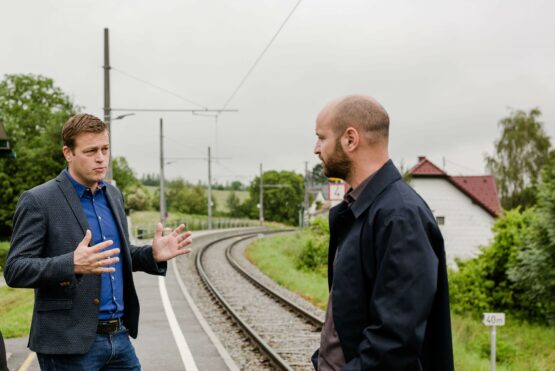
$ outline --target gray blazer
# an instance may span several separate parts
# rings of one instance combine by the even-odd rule
[[[14,215],[13,232],[4,274],[7,284],[12,287],[35,288],[35,301],[28,347],[33,351],[46,354],[83,354],[88,352],[95,338],[98,319],[101,279],[99,275],[74,275],[73,253],[89,227],[78,196],[68,177],[62,172],[58,177],[23,193],[20,198]],[[122,243],[120,256],[122,260],[124,283],[124,324],[135,339],[138,333],[139,303],[133,281],[132,271],[144,271],[151,274],[165,275],[167,263],[156,264],[152,256],[151,246],[134,246],[130,244],[122,194],[118,189],[108,184],[106,190],[107,199],[116,221]]]

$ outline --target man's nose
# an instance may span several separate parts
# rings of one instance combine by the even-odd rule
[[[319,155],[320,151],[320,147],[318,141],[315,145],[314,150],[313,149],[314,154]]]

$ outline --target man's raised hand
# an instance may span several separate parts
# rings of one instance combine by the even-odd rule
[[[120,249],[118,248],[102,251],[113,244],[113,240],[107,240],[90,247],[88,246],[92,237],[90,230],[87,230],[83,239],[79,244],[74,252],[74,270],[75,274],[99,274],[109,272],[114,272],[115,268],[106,266],[113,264],[119,261],[119,257],[111,257],[114,255],[119,253]]]
[[[180,234],[186,229],[184,224],[179,225],[176,229],[166,236],[163,236],[164,229],[162,224],[158,223],[156,227],[156,233],[152,245],[152,249],[153,257],[156,262],[161,262],[169,260],[177,256],[191,252],[191,249],[184,248],[193,241],[189,238],[192,234],[190,231]]]

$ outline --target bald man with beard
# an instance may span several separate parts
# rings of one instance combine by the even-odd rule
[[[319,349],[312,358],[314,368],[320,371],[335,370],[427,370],[448,371],[454,369],[453,361],[447,274],[443,239],[434,217],[424,200],[405,183],[388,155],[389,117],[384,108],[371,96],[355,95],[337,99],[325,106],[318,116],[316,123],[317,140],[314,152],[321,159],[326,177],[342,178],[351,186],[342,202],[330,210],[330,241],[328,259],[329,300]]]

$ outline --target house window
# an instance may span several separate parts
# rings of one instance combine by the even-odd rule
[[[440,225],[444,225],[445,223],[445,217],[443,216],[437,216],[436,219],[437,224]]]

